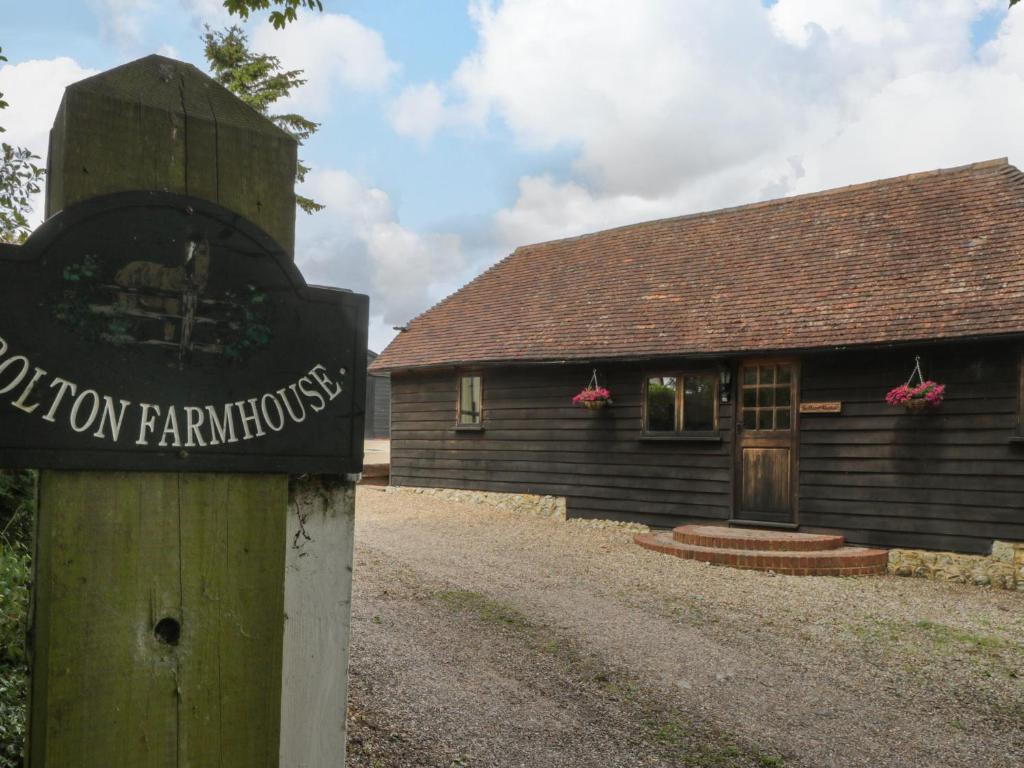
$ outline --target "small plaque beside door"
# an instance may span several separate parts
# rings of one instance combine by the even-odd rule
[[[836,401],[828,402],[804,402],[800,403],[799,410],[800,414],[807,414],[826,413],[831,414],[840,413],[842,409],[842,402]]]

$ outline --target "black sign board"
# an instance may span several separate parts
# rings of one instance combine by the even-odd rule
[[[0,246],[0,466],[75,469],[321,473],[350,473],[362,470],[368,297],[341,290],[307,286],[285,252],[265,233],[236,214],[209,202],[171,194],[141,192],[110,195],[78,204],[49,219],[21,246]]]

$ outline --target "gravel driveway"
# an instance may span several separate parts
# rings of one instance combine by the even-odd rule
[[[349,765],[370,768],[480,766],[809,766],[1018,766],[1024,763],[1024,594],[893,577],[851,579],[777,576],[704,565],[645,551],[631,543],[631,533],[523,516],[478,504],[459,504],[423,495],[361,487],[358,495],[351,665]]]

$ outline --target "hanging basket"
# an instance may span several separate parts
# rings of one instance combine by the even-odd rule
[[[600,387],[597,380],[597,372],[594,368],[590,382],[587,386],[572,398],[572,404],[593,411],[598,411],[613,403],[610,391],[604,387]]]
[[[903,404],[905,410],[911,413],[919,413],[924,411],[931,407],[928,402],[921,398],[914,399],[910,399]]]
[[[891,406],[904,408],[907,412],[917,414],[939,407],[943,401],[946,389],[945,385],[929,380],[924,380],[920,366],[920,359],[918,355],[915,359],[915,367],[906,383],[890,390],[886,396],[886,402]],[[915,376],[918,383],[914,384]]]

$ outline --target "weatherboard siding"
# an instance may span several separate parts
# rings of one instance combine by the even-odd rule
[[[614,406],[595,413],[572,406],[570,399],[590,380],[591,368],[574,365],[486,369],[483,373],[484,431],[455,431],[456,379],[455,372],[392,375],[392,484],[566,496],[570,516],[652,521],[667,525],[695,519],[724,522],[730,515],[732,410],[730,404],[721,407],[722,442],[639,441],[643,369],[636,367],[599,368],[601,384],[609,386],[615,397]]]
[[[987,553],[993,539],[1024,540],[1024,445],[1009,440],[1018,432],[1018,345],[1003,342],[932,347],[921,350],[927,376],[948,384],[947,400],[938,411],[914,416],[884,404],[885,391],[907,379],[914,351],[888,350],[811,355],[801,357],[801,401],[842,401],[842,413],[800,415],[798,513],[801,530],[839,531],[853,543]],[[569,516],[609,518],[667,526],[696,521],[726,522],[731,516],[733,499],[733,404],[720,405],[720,442],[657,442],[640,439],[643,374],[685,369],[682,364],[602,366],[598,374],[616,398],[613,407],[594,413],[571,406],[570,397],[590,379],[590,366],[527,366],[484,369],[484,431],[455,431],[457,371],[397,373],[392,376],[392,480],[393,484],[565,496]]]
[[[802,363],[802,400],[843,401],[842,413],[801,416],[799,507],[801,527],[807,530],[840,530],[850,542],[891,547],[912,547],[988,553],[993,539],[1024,540],[1024,445],[1010,442],[1018,431],[1019,347],[1006,342],[937,347],[921,350],[925,375],[947,385],[947,397],[939,410],[917,416],[885,405],[883,398],[887,389],[905,381],[914,356],[906,351],[870,351],[805,357]]]

